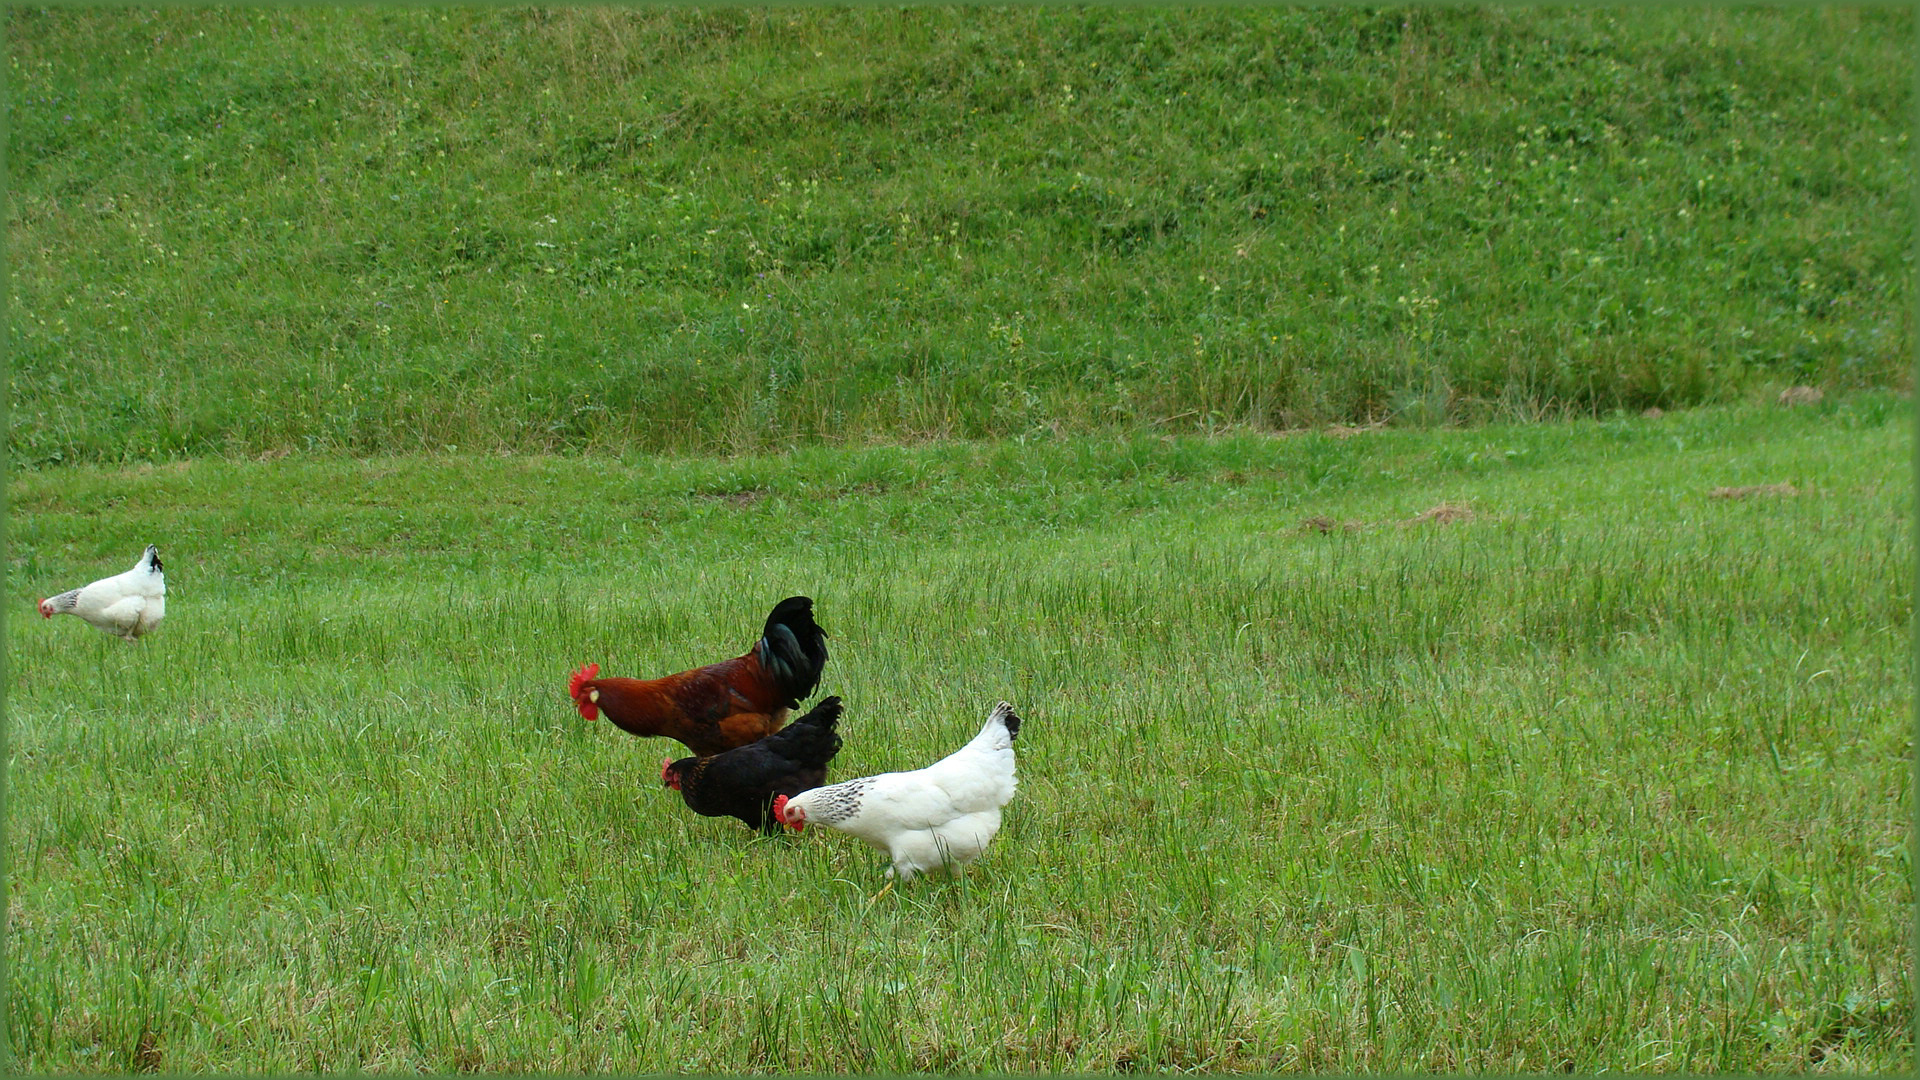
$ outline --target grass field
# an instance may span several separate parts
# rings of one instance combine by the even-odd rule
[[[1190,433],[1354,423],[1505,420],[1730,401],[1756,386],[1812,382],[1831,390],[1911,386],[1913,15],[1905,6],[1611,10],[1507,8],[548,10],[7,9],[11,454],[22,463],[166,460],[214,454],[668,449],[696,454],[1141,428]]]
[[[1909,632],[1913,578],[1911,401],[1862,393],[1803,410],[1749,405],[1551,425],[1206,438],[1139,435],[666,461],[641,455],[241,460],[17,471],[12,479],[7,637],[11,759],[9,1032],[28,1072],[383,1070],[1080,1070],[1905,1071],[1912,1063]],[[587,658],[617,672],[662,673],[743,650],[773,600],[813,594],[835,650],[822,689],[849,701],[839,776],[922,764],[962,742],[1001,696],[1022,709],[1021,789],[997,843],[962,882],[918,882],[872,904],[884,862],[843,835],[758,839],[735,823],[692,817],[656,780],[667,745],[580,721],[563,698],[565,673]],[[26,613],[37,597],[128,563],[149,538],[168,545],[169,622],[137,646]],[[1717,498],[1716,487],[1793,487]]]
[[[1832,6],[1736,9],[6,9],[7,191],[7,1047],[26,1072],[1714,1071],[1903,1073],[1912,1065],[1913,11]],[[581,721],[562,693],[571,669],[658,675],[744,652],[775,600],[813,595],[834,653],[821,689],[848,701],[837,777],[922,765],[960,745],[1002,697],[1021,710],[1021,788],[1000,838],[966,878],[878,891],[882,858],[835,833],[769,838],[688,813],[656,780],[674,746]],[[33,600],[127,567],[146,542],[165,548],[170,615],[137,646],[30,614]],[[1823,389],[1817,405],[1776,405],[1790,384]]]

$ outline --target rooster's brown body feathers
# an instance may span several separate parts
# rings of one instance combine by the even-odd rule
[[[635,736],[663,736],[678,740],[699,756],[709,756],[753,742],[782,728],[800,701],[814,692],[827,659],[824,633],[813,620],[811,599],[793,596],[779,603],[769,616],[761,639],[743,656],[656,679],[597,678],[598,665],[588,665],[575,674],[568,690],[583,717],[594,720],[602,711],[614,725]]]

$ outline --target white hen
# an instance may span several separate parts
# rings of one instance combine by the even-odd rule
[[[165,614],[165,583],[157,545],[149,545],[132,570],[39,601],[38,609],[46,619],[61,613],[73,614],[102,631],[132,641],[156,627]]]
[[[1022,721],[1006,702],[995,705],[982,730],[969,744],[937,763],[917,771],[889,773],[837,783],[775,800],[774,814],[796,832],[813,822],[846,832],[888,853],[893,862],[887,876],[905,880],[935,869],[956,869],[976,859],[998,831],[1002,810],[1016,790],[1014,743]]]

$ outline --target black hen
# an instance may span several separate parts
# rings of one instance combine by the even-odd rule
[[[755,742],[714,755],[663,762],[662,784],[679,791],[690,810],[705,816],[734,816],[752,828],[777,833],[779,825],[769,809],[776,795],[792,796],[823,785],[828,765],[842,745],[835,729],[843,708],[839,697],[828,697],[790,725]]]

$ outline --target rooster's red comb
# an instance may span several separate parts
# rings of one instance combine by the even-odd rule
[[[569,697],[577,702],[581,698],[583,684],[597,677],[600,666],[596,663],[588,663],[572,674],[569,684]]]

